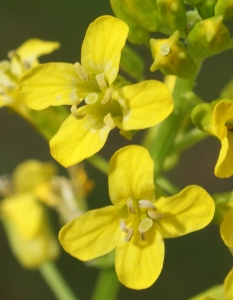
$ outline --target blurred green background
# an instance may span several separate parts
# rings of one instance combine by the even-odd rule
[[[85,0],[0,0],[0,60],[6,59],[8,51],[16,48],[26,40],[34,37],[46,40],[58,41],[62,44],[59,50],[48,56],[42,57],[41,62],[54,61],[76,62],[80,60],[80,48],[88,25],[97,17],[104,14],[112,14],[108,0]],[[170,240],[165,240],[166,251],[164,268],[159,278],[151,288],[143,291],[134,291],[121,287],[118,299],[124,300],[139,299],[178,300],[185,300],[208,287],[222,282],[232,265],[232,257],[221,240],[218,227],[212,225],[206,229],[178,239]],[[0,174],[10,173],[21,162],[30,158],[34,158],[44,161],[51,160],[48,146],[40,135],[38,134],[16,115],[4,108],[0,110]],[[232,189],[232,179],[221,180],[214,177],[213,170],[219,151],[220,144],[213,139],[208,139],[183,153],[179,166],[169,172],[168,176],[180,189],[190,184],[198,184],[206,188],[209,193],[221,192]],[[24,270],[14,258],[8,245],[2,225],[0,227],[0,299],[6,300],[21,299],[47,300],[55,298],[38,272]],[[208,59],[205,63],[196,84],[195,90],[204,101],[211,101],[218,97],[219,93],[226,82],[231,79],[233,67],[233,59],[231,50],[225,53]],[[90,299],[98,273],[97,269],[86,267],[80,262],[63,252],[57,263],[58,267],[67,279],[73,289],[82,300]],[[96,187],[89,198],[90,207],[100,207],[99,201],[105,204],[109,203],[106,177],[87,164],[87,169],[91,177],[96,183]],[[111,157],[115,150],[127,142],[116,133],[111,133],[106,145],[101,152],[107,159]],[[143,48],[140,52],[147,56],[148,65],[152,62],[148,50]],[[159,73],[149,74],[150,78],[162,78]],[[131,142],[136,143],[140,137],[139,135]]]

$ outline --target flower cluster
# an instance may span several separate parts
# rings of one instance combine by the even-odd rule
[[[0,194],[3,199],[0,205],[3,222],[14,253],[23,265],[30,268],[38,268],[47,260],[53,260],[58,256],[59,248],[50,226],[45,206],[55,209],[60,218],[62,225],[59,235],[59,241],[65,251],[76,258],[86,262],[113,254],[116,273],[120,282],[128,288],[139,290],[148,288],[156,281],[162,270],[165,256],[164,239],[179,237],[203,229],[212,221],[220,225],[220,236],[233,255],[233,208],[232,193],[215,194],[212,198],[204,188],[193,184],[181,189],[175,187],[162,175],[167,166],[175,166],[181,152],[204,137],[203,132],[220,140],[221,148],[214,172],[217,177],[224,178],[233,176],[233,81],[224,90],[220,98],[210,103],[204,102],[191,90],[203,59],[233,47],[230,33],[224,21],[233,18],[233,2],[196,0],[147,0],[145,4],[138,0],[111,0],[111,5],[117,17],[101,16],[89,25],[82,45],[80,62],[73,63],[55,62],[40,64],[37,59],[40,55],[47,54],[59,47],[58,42],[45,42],[34,38],[8,54],[10,61],[0,62],[0,107],[8,106],[27,120],[42,133],[49,143],[51,154],[55,160],[67,169],[69,176],[57,176],[55,165],[32,160],[19,164],[11,178],[0,177]],[[85,199],[95,185],[88,177],[81,162],[86,159],[108,175],[108,186],[111,205],[89,210]],[[108,164],[98,153],[104,146],[111,130],[116,129],[129,141],[138,131],[147,130],[140,145],[132,144],[117,150],[112,156]],[[127,39],[132,43],[146,45],[152,53],[151,72],[159,70],[167,77],[164,83],[155,79],[144,80],[144,75],[136,69],[135,61],[141,62],[134,50],[125,44]],[[233,274],[231,270],[221,287],[215,287],[197,296],[192,300],[213,300],[220,291],[222,299],[233,299]],[[151,38],[151,34],[159,31],[169,36],[165,38]],[[186,12],[186,3],[195,10]]]

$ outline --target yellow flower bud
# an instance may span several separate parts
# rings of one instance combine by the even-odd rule
[[[215,15],[217,16],[222,15],[224,20],[225,20],[233,18],[233,0],[218,0],[216,5],[215,8]]]
[[[129,29],[128,39],[131,43],[136,44],[147,44],[149,41],[149,34],[147,30],[139,25],[132,17],[128,9],[125,4],[122,3],[122,1],[116,0],[110,0],[111,6],[113,11],[116,16],[124,21],[128,25]]]
[[[159,29],[162,25],[159,20],[158,15],[158,9],[156,1],[152,0],[148,0],[144,2],[140,0],[124,0],[124,5],[127,6],[129,11],[131,15],[138,24],[142,27],[151,32],[155,32],[159,30]]]
[[[196,66],[191,56],[187,52],[183,43],[179,42],[179,31],[175,31],[172,36],[167,39],[150,39],[152,55],[154,59],[154,61],[150,69],[152,72],[156,70],[160,69],[164,75],[174,75],[182,78],[186,78],[190,77],[194,75],[196,70]]]
[[[189,46],[189,51],[193,57],[197,57],[201,58],[213,55],[229,48],[231,44],[230,35],[228,28],[222,23],[224,17],[220,16],[212,17],[202,21],[198,22],[190,32],[188,36]]]

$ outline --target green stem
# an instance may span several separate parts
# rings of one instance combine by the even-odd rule
[[[180,189],[170,182],[167,178],[163,177],[159,177],[156,179],[156,183],[165,191],[172,195],[176,194],[180,192]]]
[[[88,158],[87,161],[99,170],[103,172],[104,174],[108,175],[108,163],[104,158],[97,154],[93,155],[93,156]]]
[[[109,269],[105,269],[101,270],[94,291],[93,295],[92,300],[115,300],[120,286],[120,284],[116,275],[115,270],[114,268],[107,268]]]
[[[184,150],[201,141],[207,137],[207,134],[201,131],[197,128],[193,128],[193,129],[189,131],[184,134],[176,140],[172,149],[172,152],[180,152]]]
[[[168,118],[154,128],[149,131],[144,139],[146,142],[150,154],[155,162],[155,175],[158,176],[162,169],[165,158],[170,154],[174,145],[175,138],[176,138],[181,128],[184,121],[186,121],[187,116],[190,112],[193,105],[192,101],[188,101],[185,96],[185,92],[191,91],[196,77],[194,77],[190,79],[183,79],[177,78],[175,86],[173,92],[173,97],[175,106],[173,111]],[[150,145],[147,143],[152,140],[152,135],[154,138]]]
[[[46,262],[45,262],[40,266],[39,270],[41,274],[51,289],[58,300],[78,300],[78,299],[70,289],[66,282],[64,280],[58,269],[56,268],[55,264],[49,261]]]

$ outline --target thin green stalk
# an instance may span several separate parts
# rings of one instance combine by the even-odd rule
[[[176,140],[172,150],[172,152],[180,152],[184,150],[201,141],[207,137],[207,134],[201,131],[197,128],[193,128],[193,129],[189,131],[184,134]]]
[[[87,161],[94,166],[99,170],[105,174],[108,175],[108,163],[104,158],[97,154],[93,155],[93,156],[88,158]]]
[[[93,295],[92,300],[115,300],[120,286],[120,284],[116,275],[115,270],[114,268],[107,268],[109,269],[105,269],[101,270],[94,291]]]
[[[168,118],[154,128],[148,131],[147,135],[144,139],[146,142],[150,154],[155,162],[155,174],[157,177],[162,169],[165,158],[170,154],[174,145],[174,142],[183,123],[186,119],[187,115],[190,111],[193,106],[193,103],[187,100],[185,96],[185,93],[192,90],[195,79],[194,77],[190,79],[183,79],[177,78],[175,86],[173,92],[173,97],[175,106],[173,111]],[[154,134],[154,138],[150,145],[147,143],[152,140]],[[152,131],[152,133],[149,132]]]
[[[180,192],[180,189],[170,182],[167,178],[163,177],[159,177],[156,179],[156,183],[165,191],[172,195],[176,194]]]
[[[78,297],[76,297],[67,284],[53,262],[47,261],[48,262],[44,262],[40,267],[39,270],[41,274],[58,300],[78,300]]]

